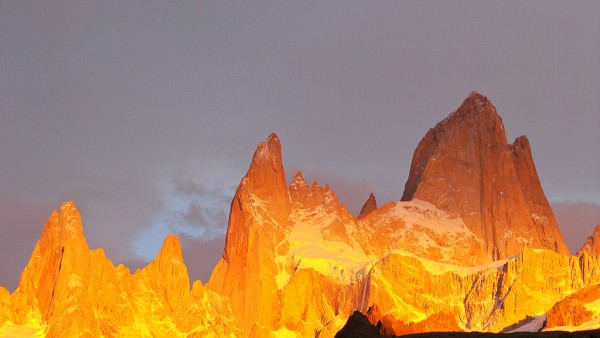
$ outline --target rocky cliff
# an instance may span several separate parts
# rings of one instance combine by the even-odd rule
[[[369,197],[362,207],[359,214],[357,218],[361,219],[367,216],[368,214],[377,209],[377,204],[376,199],[373,193],[371,193]]]
[[[115,267],[101,249],[89,250],[83,231],[80,215],[73,202],[65,202],[59,211],[55,210],[49,219],[27,265],[22,274],[19,286],[11,296],[4,289],[0,290],[0,324],[0,336],[10,336],[29,328],[32,335],[42,332],[48,337],[130,337],[154,334],[161,336],[189,334],[209,334],[213,336],[223,336],[233,332],[228,326],[229,309],[219,296],[204,289],[197,281],[191,291],[186,268],[182,258],[178,239],[171,235],[167,237],[163,247],[154,261],[132,275],[128,269],[122,265]]]
[[[455,217],[460,217],[473,233],[484,241],[486,252],[490,260],[502,259],[515,255],[527,247],[548,249],[564,254],[569,253],[538,179],[528,140],[525,136],[518,137],[513,144],[508,144],[503,123],[491,102],[483,95],[473,92],[456,111],[427,132],[415,151],[409,175],[402,198],[403,202],[415,199],[427,201]]]
[[[577,252],[576,255],[579,256],[586,254],[594,256],[600,256],[600,224],[596,226],[593,234],[587,238],[585,242],[582,246]]]
[[[285,247],[284,238],[288,226],[288,218],[291,206],[289,200],[284,170],[282,165],[280,141],[275,134],[271,134],[268,139],[258,145],[247,173],[240,183],[232,202],[223,255],[214,270],[206,287],[224,296],[228,297],[238,326],[245,332],[259,332],[264,327],[271,328],[278,302],[277,285],[275,278],[279,269],[275,261],[278,251]]]
[[[456,112],[429,131],[417,148],[402,201],[388,203],[378,208],[372,194],[358,218],[351,215],[328,185],[308,184],[299,171],[288,187],[286,183],[279,138],[274,133],[258,145],[250,165],[233,198],[223,254],[206,286],[189,280],[178,237],[168,235],[161,250],[149,265],[132,273],[124,265],[114,266],[101,249],[89,250],[79,214],[73,202],[67,202],[49,218],[14,294],[0,287],[0,336],[14,336],[16,332],[53,337],[206,337],[333,337],[357,309],[388,335],[427,331],[504,331],[542,328],[547,317],[547,327],[600,327],[600,307],[595,286],[600,283],[600,259],[593,252],[595,237],[590,238],[579,256],[569,256],[537,178],[527,138],[521,137],[507,145],[502,123],[488,99],[473,93]]]

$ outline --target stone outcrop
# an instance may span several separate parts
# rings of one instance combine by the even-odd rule
[[[590,238],[588,248],[578,257],[565,255],[566,248],[537,178],[527,138],[522,137],[507,145],[502,123],[490,102],[480,94],[472,94],[457,111],[429,131],[417,148],[402,201],[388,203],[378,208],[372,193],[358,218],[351,216],[329,185],[308,184],[299,171],[287,187],[279,138],[273,133],[259,145],[232,201],[223,254],[206,286],[197,280],[191,286],[178,238],[169,234],[152,262],[132,274],[124,265],[114,266],[101,249],[90,250],[84,237],[80,216],[73,202],[66,203],[50,217],[23,273],[18,289],[11,295],[0,287],[0,335],[10,335],[6,330],[33,326],[49,337],[131,337],[146,336],[201,337],[333,337],[351,314],[355,323],[364,323],[355,310],[365,313],[373,323],[364,335],[399,334],[427,331],[480,331],[499,332],[547,313],[550,325],[576,325],[599,316],[589,304],[598,298],[592,285],[600,284],[600,258],[593,254],[595,238]]]
[[[569,254],[550,207],[541,187],[532,158],[529,143],[525,136],[518,137],[513,144],[507,144],[506,135],[502,121],[491,102],[484,95],[473,92],[457,110],[427,132],[415,151],[409,175],[402,198],[403,202],[415,199],[427,201],[456,217],[461,217],[465,224],[473,233],[484,241],[487,254],[491,260],[501,259],[515,255],[527,247],[549,249],[562,254]]]
[[[90,250],[85,239],[80,215],[73,202],[65,202],[59,211],[55,210],[49,219],[27,265],[22,274],[18,288],[8,297],[0,288],[0,325],[10,322],[12,326],[39,326],[47,337],[89,337],[142,336],[148,332],[161,336],[197,334],[222,337],[236,331],[229,328],[231,315],[226,303],[218,295],[204,289],[200,282],[196,282],[190,292],[189,280],[177,237],[171,235],[166,238],[164,245],[154,261],[132,275],[128,269],[122,265],[115,267],[105,255],[103,249]]]
[[[244,335],[262,335],[272,331],[284,328],[302,332],[318,327],[322,330],[329,330],[326,326],[337,314],[331,309],[341,300],[337,299],[338,283],[332,280],[331,293],[317,294],[306,299],[310,304],[299,303],[297,294],[308,292],[314,283],[327,284],[324,280],[315,279],[313,275],[299,271],[299,264],[310,264],[314,248],[303,247],[308,239],[314,239],[317,246],[327,243],[341,243],[335,245],[348,252],[357,250],[366,258],[353,234],[360,238],[353,219],[344,206],[339,205],[336,194],[327,186],[323,187],[316,182],[309,186],[298,171],[288,189],[285,185],[285,173],[282,165],[280,141],[274,133],[257,146],[252,162],[235,195],[232,204],[224,252],[206,287],[228,299],[237,325]],[[314,321],[311,326],[305,327],[305,321]],[[304,278],[309,278],[304,283],[298,284]],[[314,267],[329,270],[327,266]],[[343,302],[354,304],[352,299]]]
[[[596,285],[592,285],[569,296],[556,303],[550,310],[547,315],[546,325],[546,329],[563,326],[575,327],[591,320],[594,314],[591,310],[586,309],[585,305],[593,302],[600,298],[600,286]]]
[[[22,324],[28,321],[31,313],[39,314],[40,322],[47,322],[49,329],[47,333],[49,337],[66,336],[74,336],[80,333],[92,337],[110,331],[110,325],[95,316],[95,310],[101,308],[109,312],[118,314],[115,326],[125,326],[133,320],[131,311],[121,306],[127,302],[122,292],[124,283],[116,268],[106,257],[102,249],[90,251],[84,237],[80,215],[73,202],[67,202],[62,205],[60,212],[55,210],[49,219],[27,265],[22,274],[18,288],[11,297],[12,306],[14,311],[10,319],[15,323]]]
[[[366,316],[372,325],[379,328],[378,332],[385,336],[398,336],[415,333],[430,332],[459,332],[463,331],[458,325],[454,316],[454,314],[436,313],[418,322],[410,322],[406,323],[400,320],[396,320],[393,315],[389,314],[384,316],[379,310],[377,304],[374,304],[368,308]]]
[[[2,327],[6,321],[7,317],[11,310],[10,305],[10,295],[9,291],[5,288],[4,287],[0,287],[0,327]]]
[[[377,209],[377,204],[376,199],[373,193],[371,193],[369,197],[361,209],[359,214],[357,218],[361,219],[367,216],[368,214]]]
[[[278,302],[276,276],[279,269],[274,260],[280,248],[276,247],[284,240],[291,208],[284,171],[282,164],[280,139],[273,133],[267,139],[260,143],[255,152],[250,166],[245,176],[241,181],[232,202],[223,255],[215,268],[209,281],[207,287],[219,294],[229,298],[233,314],[236,319],[238,327],[246,333],[259,330],[263,327],[271,329]]]
[[[359,221],[360,228],[366,234],[365,251],[377,257],[382,257],[391,250],[401,250],[409,252],[417,256],[440,262],[458,265],[475,265],[482,264],[488,261],[483,241],[467,228],[460,218],[453,217],[442,210],[438,209],[431,203],[414,199],[416,200],[405,202],[391,202],[374,211]]]
[[[367,304],[378,304],[387,322],[401,332],[435,329],[457,329],[499,331],[533,313],[547,310],[558,300],[582,287],[586,282],[577,282],[568,288],[561,286],[552,289],[550,284],[558,282],[519,276],[517,271],[553,267],[552,274],[570,278],[577,264],[557,255],[525,264],[511,261],[487,268],[458,268],[457,265],[479,265],[491,260],[484,241],[458,216],[438,207],[432,202],[414,198],[409,201],[393,202],[371,211],[359,219],[350,216],[329,187],[315,183],[308,185],[300,172],[296,173],[288,189],[269,182],[281,182],[283,175],[280,152],[264,151],[264,147],[280,149],[279,139],[273,135],[259,144],[248,172],[254,172],[255,162],[278,164],[267,166],[272,172],[263,172],[262,176],[279,178],[254,186],[249,173],[242,181],[233,202],[224,254],[208,284],[208,288],[229,297],[235,317],[240,318],[242,332],[259,335],[282,330],[290,330],[304,336],[317,331],[326,336],[336,318],[355,309],[366,311]],[[513,147],[505,144],[509,158],[527,158],[528,144],[520,138]],[[552,294],[548,301],[529,305],[536,298],[524,285],[539,283],[539,288]],[[528,192],[521,192],[522,201],[531,212],[538,201]],[[243,241],[250,238],[263,244],[260,248],[249,250]],[[226,284],[234,285],[241,290],[253,289],[252,295],[246,295]],[[519,187],[533,179],[523,172]],[[537,252],[528,251],[518,259],[537,257]],[[261,314],[254,312],[249,304],[260,304]],[[275,154],[276,158],[261,159],[257,154]],[[252,190],[251,186],[262,188],[260,199]],[[517,299],[527,305],[517,311]],[[395,266],[388,275],[387,263]],[[262,316],[266,311],[275,321]],[[235,255],[229,252],[234,248],[238,250]],[[411,254],[395,254],[397,250]],[[268,239],[260,236],[269,233]],[[528,241],[522,248],[530,246]],[[496,304],[507,304],[505,308]]]
[[[137,271],[134,276],[148,286],[148,289],[154,290],[160,302],[170,307],[173,311],[190,290],[190,282],[188,277],[187,268],[183,260],[180,243],[176,236],[171,234],[166,237],[162,247],[155,259],[147,266]]]
[[[596,258],[589,257],[582,259],[561,255],[549,250],[525,249],[522,253],[512,259],[474,268],[450,268],[445,265],[428,261],[405,254],[391,254],[380,260],[373,268],[367,294],[368,304],[376,304],[382,314],[390,316],[390,322],[414,323],[418,324],[434,315],[455,317],[456,322],[462,330],[499,332],[512,325],[534,316],[548,312],[558,301],[586,287],[600,282],[600,274],[597,268],[600,263]]]
[[[582,247],[577,251],[576,255],[581,256],[585,254],[595,256],[600,256],[600,224],[595,227],[593,235],[588,237]]]
[[[308,186],[299,171],[295,176],[289,188],[290,194],[290,202],[293,207],[290,214],[291,228],[313,223],[310,230],[316,232],[323,240],[340,242],[348,245],[352,247],[359,246],[357,240],[362,238],[351,215],[349,213],[344,205],[340,205],[336,193],[326,184],[324,188],[317,182],[313,182],[312,186]]]
[[[335,336],[335,338],[378,338],[382,336],[378,329],[369,320],[364,314],[357,310],[353,312],[344,326]]]

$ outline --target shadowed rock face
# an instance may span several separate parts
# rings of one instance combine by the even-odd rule
[[[369,197],[361,209],[360,213],[359,214],[358,219],[361,219],[367,216],[368,214],[377,209],[377,204],[376,199],[373,193],[371,193]]]
[[[518,137],[513,144],[507,144],[504,126],[493,105],[486,97],[474,92],[462,104],[457,110],[427,132],[415,151],[402,200],[407,201],[414,199],[429,201],[437,207],[455,216],[461,217],[469,229],[484,241],[488,258],[494,260],[513,256],[526,247],[550,249],[562,254],[569,253],[538,179],[528,140],[525,136]]]
[[[335,338],[373,338],[382,337],[382,336],[376,326],[372,325],[368,319],[359,311],[355,311],[348,319],[348,320],[344,326],[335,336]]]

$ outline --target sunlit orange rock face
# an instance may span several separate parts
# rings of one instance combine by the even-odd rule
[[[369,291],[369,303],[378,305],[382,314],[392,314],[396,320],[417,323],[435,314],[452,314],[461,328],[469,330],[498,332],[524,320],[529,317],[545,314],[560,300],[586,287],[600,282],[597,259],[589,257],[583,259],[561,255],[549,250],[525,249],[521,254],[508,260],[495,262],[491,265],[474,268],[450,268],[446,270],[438,264],[402,255],[390,255],[379,262],[374,269],[375,278]]]
[[[491,260],[502,259],[517,254],[526,247],[550,249],[563,254],[569,254],[550,207],[543,193],[532,158],[529,143],[525,136],[518,137],[513,144],[507,144],[506,135],[502,121],[491,102],[484,95],[473,92],[457,110],[430,130],[419,144],[415,152],[402,200],[418,199],[428,201],[440,209],[460,218],[473,233],[484,241],[486,253]]]
[[[460,218],[453,217],[444,211],[427,202],[419,200],[414,200],[409,202],[391,202],[372,212],[358,222],[366,237],[364,244],[365,250],[368,254],[378,257],[384,256],[391,250],[402,250],[410,252],[419,257],[450,264],[471,266],[486,263],[486,255],[483,241],[467,228]]]
[[[600,299],[600,285],[592,285],[571,295],[560,301],[552,307],[548,313],[546,328],[550,328],[564,326],[578,326],[589,321],[593,318],[594,313],[586,308],[586,305]]]
[[[535,270],[534,275],[539,277],[542,267],[553,266],[570,281],[576,267],[573,262],[563,262],[560,255],[534,254],[539,259],[524,266],[519,255],[517,269],[509,274],[497,267],[470,270],[455,266],[473,266],[520,253],[525,248],[538,247],[566,253],[566,248],[538,181],[526,138],[520,138],[512,145],[507,145],[501,121],[487,98],[474,94],[447,120],[454,120],[445,132],[459,134],[468,139],[462,143],[455,143],[455,153],[448,156],[449,167],[420,176],[433,179],[436,173],[468,191],[462,201],[472,198],[491,216],[478,228],[464,221],[462,213],[435,204],[436,200],[427,196],[447,194],[444,190],[420,195],[423,180],[418,181],[410,201],[389,203],[379,208],[370,197],[359,219],[352,217],[328,186],[306,183],[301,173],[295,175],[289,188],[285,187],[279,139],[273,134],[258,146],[247,174],[242,180],[233,201],[224,253],[208,284],[209,289],[228,297],[241,331],[252,336],[288,330],[304,335],[329,334],[333,323],[356,308],[366,311],[368,304],[378,304],[390,322],[403,323],[405,331],[438,328],[444,316],[454,317],[460,328],[499,331],[534,313],[548,310],[556,301],[586,285],[587,275],[570,287],[544,278],[517,276],[517,271]],[[474,170],[481,170],[477,180],[467,177],[450,178],[452,174],[459,176],[461,171],[453,167],[452,158],[469,151]],[[422,264],[423,260],[451,264],[434,267],[449,272],[442,274],[421,267],[416,275],[409,272]],[[535,302],[536,293],[527,292],[527,283],[549,292],[548,301]],[[477,142],[488,144],[492,151],[470,151]],[[384,275],[381,264],[394,266],[392,275]],[[410,252],[413,256],[393,254],[397,251]],[[499,266],[514,267],[512,260]],[[486,239],[486,233],[502,232],[493,236]],[[262,310],[258,313],[254,311],[257,303]],[[514,211],[524,207],[527,213]],[[494,200],[487,195],[501,195]],[[521,308],[517,301],[529,305]],[[466,209],[472,216],[477,211]],[[446,186],[451,193],[460,194]],[[488,283],[481,286],[476,280]],[[252,243],[261,243],[254,249]],[[481,181],[483,175],[489,183]],[[504,308],[512,303],[514,308]],[[463,135],[471,127],[470,134]]]
[[[4,287],[0,287],[0,327],[2,327],[6,321],[8,313],[11,311],[10,304],[10,295],[9,291],[5,288]]]
[[[592,236],[588,237],[583,245],[578,251],[575,255],[580,256],[586,254],[594,256],[600,256],[600,224],[595,227],[594,232]]]
[[[245,333],[256,332],[262,327],[272,327],[278,302],[277,285],[275,279],[277,272],[277,266],[274,259],[277,254],[277,245],[284,240],[285,231],[288,226],[288,217],[290,208],[284,170],[281,161],[281,145],[277,136],[273,133],[267,140],[259,144],[246,175],[241,182],[232,201],[228,229],[223,256],[215,268],[207,287],[229,298],[232,310],[238,325]]]
[[[42,320],[49,324],[48,336],[74,336],[80,333],[91,337],[109,329],[104,322],[95,318],[94,309],[102,308],[119,313],[115,326],[125,326],[132,318],[131,312],[120,306],[128,301],[119,291],[114,289],[123,284],[122,275],[105,256],[101,249],[90,251],[84,238],[80,216],[73,202],[63,204],[60,213],[56,210],[49,219],[39,240],[35,247],[30,260],[21,277],[20,283],[11,300],[15,312],[10,319],[15,323],[26,323],[29,313],[38,312]]]
[[[600,284],[600,259],[595,252],[597,231],[582,248],[580,256],[569,256],[536,175],[529,145],[524,136],[507,145],[502,123],[490,102],[480,94],[472,94],[457,111],[429,131],[417,148],[402,201],[391,202],[379,207],[371,194],[358,217],[352,216],[327,184],[307,183],[299,171],[287,186],[279,139],[274,133],[258,145],[250,165],[233,198],[223,254],[206,286],[189,280],[178,237],[169,234],[154,261],[132,274],[124,265],[114,266],[101,249],[90,250],[84,237],[80,216],[73,202],[67,202],[50,217],[22,275],[18,289],[12,294],[0,287],[0,336],[11,336],[12,328],[35,326],[49,337],[290,337],[333,337],[357,308],[390,335],[428,331],[499,331],[518,328],[532,318],[549,318],[547,328],[587,325],[597,319],[600,328],[600,305],[594,285]]]
[[[364,284],[370,262],[387,254],[391,250],[408,250],[419,256],[448,263],[473,264],[484,262],[483,242],[465,227],[463,223],[425,201],[394,202],[377,209],[373,196],[360,220],[350,215],[345,207],[339,204],[336,194],[327,186],[323,187],[316,182],[309,186],[300,172],[296,173],[289,188],[283,184],[285,176],[282,164],[280,140],[273,134],[258,146],[246,175],[241,181],[232,203],[224,253],[206,286],[219,294],[227,297],[238,326],[244,334],[261,335],[271,331],[286,330],[307,334],[316,330],[325,336],[335,322],[334,318],[354,309],[365,306]],[[308,298],[314,302],[307,302],[299,296],[317,285],[321,292]],[[256,312],[257,303],[261,310]]]
[[[0,289],[0,309],[4,308],[5,317],[0,319],[19,325],[35,323],[46,326],[45,333],[47,337],[84,337],[143,336],[152,332],[159,335],[206,332],[206,328],[198,329],[202,323],[227,314],[227,307],[218,301],[208,302],[207,298],[218,298],[207,294],[200,283],[196,282],[191,292],[186,268],[182,258],[178,239],[172,235],[166,238],[164,246],[155,260],[148,266],[131,275],[128,269],[122,265],[116,267],[106,257],[102,249],[90,250],[84,237],[80,216],[73,202],[63,203],[60,211],[54,211],[33,251],[30,261],[22,274],[19,286],[9,298]],[[228,332],[226,322],[216,322],[210,331],[216,336]]]
[[[344,225],[354,220],[344,207],[340,207],[334,192],[315,183],[310,188],[298,172],[288,190],[281,158],[281,145],[277,136],[273,134],[258,146],[246,175],[242,180],[232,202],[228,229],[223,256],[215,268],[206,287],[228,298],[236,323],[245,335],[262,336],[271,331],[283,328],[296,330],[303,328],[297,322],[303,322],[311,317],[308,313],[313,310],[320,314],[315,319],[321,327],[326,319],[320,312],[328,308],[299,303],[298,294],[313,286],[313,282],[298,288],[286,288],[291,282],[291,274],[295,275],[293,283],[303,278],[316,279],[295,272],[298,262],[288,255],[292,240],[299,243],[292,231],[297,226],[310,226],[307,232],[300,231],[300,235],[312,235],[327,241],[347,243],[361,249]],[[306,300],[324,303],[337,302],[337,283],[332,281],[332,294],[322,293]],[[304,319],[285,315],[298,312]],[[320,221],[310,220],[322,216]],[[297,260],[303,253],[298,253]]]

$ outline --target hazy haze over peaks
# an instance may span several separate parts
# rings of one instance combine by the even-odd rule
[[[571,251],[575,251],[592,232],[600,209],[600,133],[596,130],[600,122],[600,43],[598,39],[600,6],[597,2],[556,2],[500,3],[454,2],[445,4],[332,2],[328,3],[229,2],[168,4],[161,2],[102,3],[79,1],[38,2],[4,1],[0,2],[0,174],[0,284],[13,288],[47,219],[62,200],[76,200],[90,247],[103,247],[112,261],[139,264],[154,258],[169,231],[179,234],[192,279],[206,279],[221,253],[230,200],[250,162],[256,144],[274,130],[281,138],[284,164],[289,179],[300,169],[307,182],[328,183],[354,215],[373,191],[380,204],[401,198],[413,151],[427,130],[456,109],[474,88],[490,98],[504,122],[509,140],[526,133],[545,194],[555,207],[556,217]],[[582,206],[586,213],[572,211]],[[573,215],[593,215],[575,219]]]

